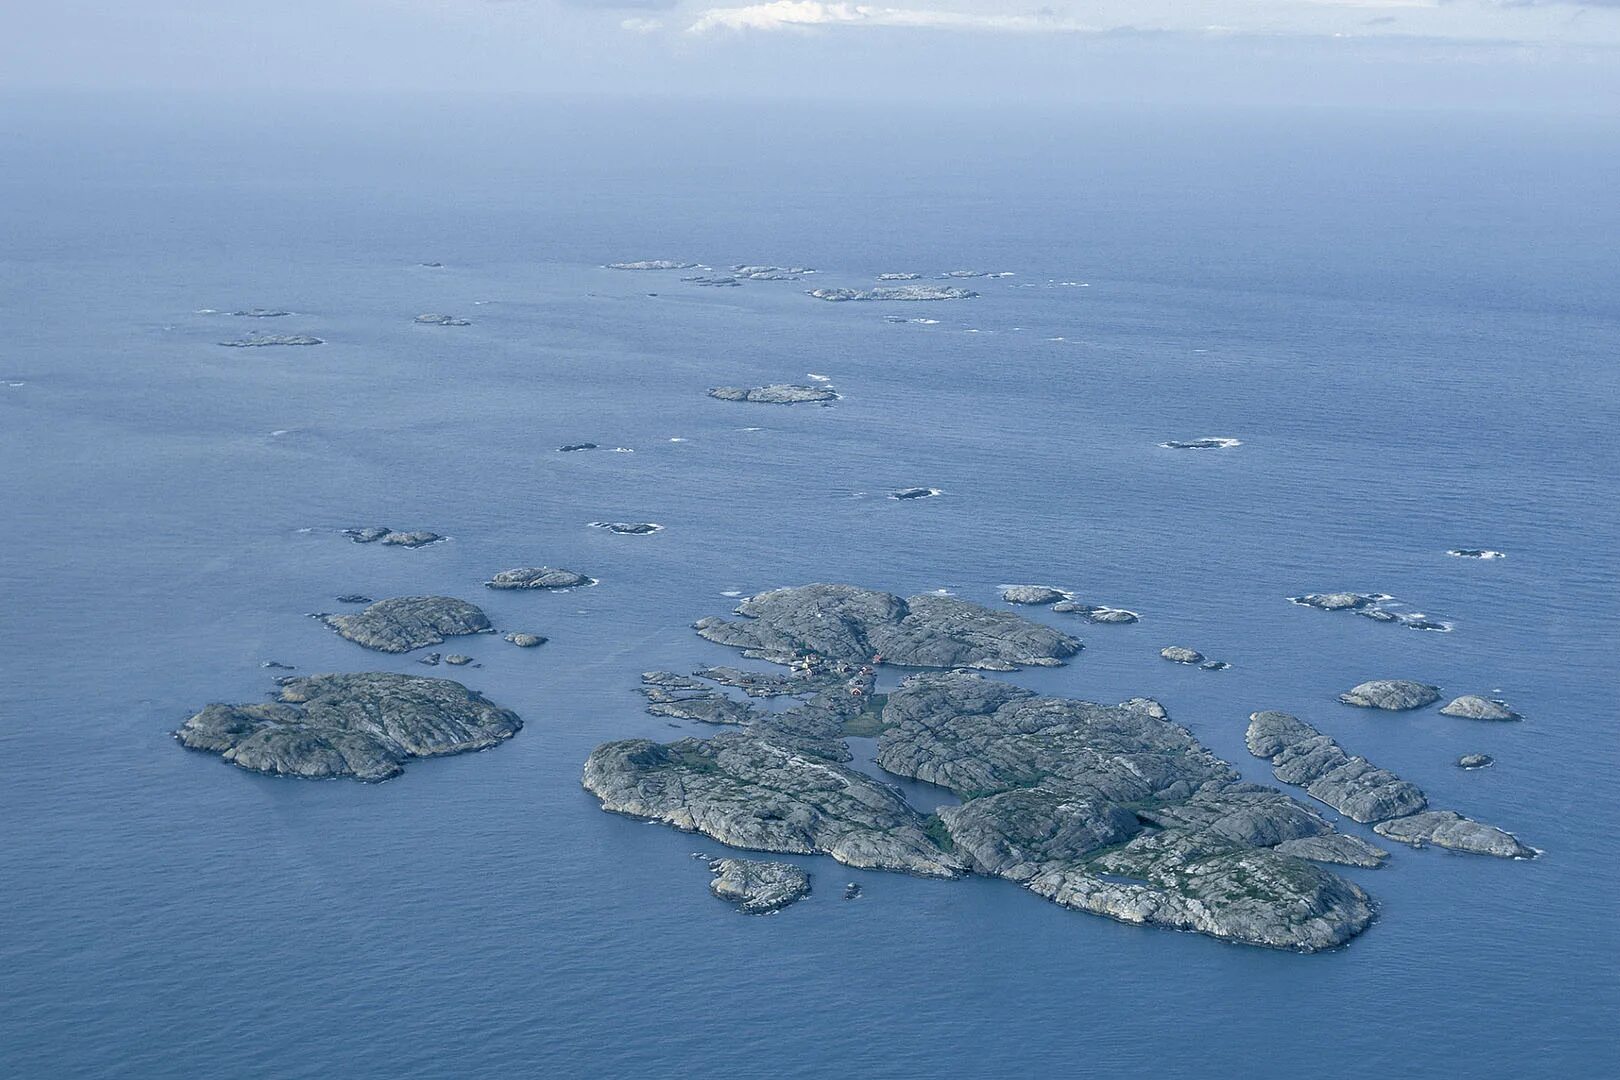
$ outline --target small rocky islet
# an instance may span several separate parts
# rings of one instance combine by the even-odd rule
[[[472,325],[470,320],[449,314],[439,313],[424,313],[416,316],[413,321],[417,324],[451,327],[463,327]]]
[[[243,338],[219,342],[222,346],[236,348],[291,346],[314,346],[324,344],[324,339],[310,335],[296,334],[266,334],[254,333]]]
[[[911,285],[895,285],[891,286],[880,286],[868,289],[840,288],[823,288],[810,291],[809,295],[817,299],[830,302],[913,302],[975,299],[979,294],[975,291],[957,286]]]
[[[595,579],[571,570],[541,566],[543,567],[521,567],[498,572],[484,585],[488,588],[498,590],[560,590],[593,585],[597,583]]]
[[[1331,612],[1346,611],[1379,622],[1402,625],[1409,629],[1442,632],[1449,632],[1453,627],[1447,622],[1400,606],[1395,597],[1385,594],[1345,592],[1303,594],[1287,598],[1293,604]]]
[[[187,748],[219,754],[226,762],[249,771],[304,778],[350,777],[374,783],[398,775],[411,758],[451,755],[487,749],[513,737],[523,726],[519,716],[452,680],[378,672],[327,674],[280,679],[278,696],[272,702],[240,705],[210,704],[185,721],[174,735]]]
[[[1357,707],[1389,711],[1408,711],[1427,707],[1440,699],[1439,688],[1428,684],[1407,680],[1371,680],[1358,685],[1338,696],[1341,702]]]
[[[379,600],[354,613],[324,613],[314,616],[346,639],[366,648],[389,653],[401,653],[440,643],[453,636],[493,632],[490,621],[482,609],[466,601],[444,596],[409,596]]]
[[[1126,624],[1138,622],[1139,617],[1137,613],[1123,609],[1085,603],[1079,600],[1074,592],[1045,585],[1011,585],[1002,587],[1001,597],[1008,603],[1029,606],[1050,606],[1050,610],[1057,613],[1070,613],[1078,615],[1088,622],[1098,624]]]
[[[368,544],[375,543],[385,546],[394,546],[410,548],[424,547],[441,542],[446,538],[429,530],[409,530],[403,531],[381,526],[351,528],[343,530],[343,535],[356,544]]]
[[[837,400],[840,396],[832,387],[825,385],[810,386],[797,384],[773,384],[759,387],[724,386],[711,388],[707,396],[724,401],[790,405],[794,404],[823,403]]]
[[[743,914],[768,914],[786,907],[810,893],[809,875],[801,868],[791,863],[732,858],[719,858],[709,863],[709,871],[715,875],[710,882],[710,890],[716,897],[734,904]]]

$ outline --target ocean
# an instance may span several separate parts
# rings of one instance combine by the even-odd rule
[[[871,107],[472,98],[430,101],[31,98],[0,111],[0,491],[6,550],[0,562],[0,1075],[50,1077],[838,1076],[1561,1077],[1619,1075],[1617,665],[1620,548],[1620,129],[1612,121],[1493,115]],[[738,660],[689,628],[757,590],[818,580],[999,604],[999,585],[1042,581],[1142,615],[1134,626],[1090,626],[1035,608],[1087,645],[1070,665],[1001,676],[1044,692],[1108,702],[1149,695],[1253,781],[1273,779],[1242,744],[1250,711],[1292,711],[1448,807],[1511,831],[1544,854],[1520,863],[1397,846],[1382,870],[1344,870],[1378,900],[1378,922],[1343,950],[1304,956],[1126,925],[1057,907],[1001,880],[926,881],[805,858],[814,894],[776,916],[744,917],[708,895],[708,839],[604,813],[579,784],[583,759],[601,741],[711,733],[645,714],[638,674]],[[309,672],[369,670],[453,676],[523,716],[523,732],[488,753],[424,761],[383,785],[257,777],[176,746],[171,731],[206,702],[259,700],[273,688],[268,660]],[[482,666],[448,670],[359,649],[307,618],[349,593],[459,595],[548,645],[518,650],[492,635],[449,642]],[[1512,725],[1351,709],[1335,695],[1368,678],[1409,678],[1507,699],[1525,718]],[[824,303],[805,291],[965,269],[1012,276],[964,280],[977,299],[934,303]],[[642,259],[813,267],[808,278],[712,288],[605,264]],[[1340,590],[1387,593],[1452,628],[1428,633],[1289,604],[1289,595]],[[708,387],[804,381],[814,372],[843,394],[829,407],[716,402]],[[480,584],[505,567],[546,564],[584,571],[601,584],[559,594],[495,593]],[[434,529],[450,539],[415,551],[349,543],[342,528]],[[254,330],[318,335],[321,346],[233,349],[217,344]],[[1177,643],[1233,665],[1211,673],[1160,660]],[[1241,440],[1231,450],[1173,451],[1160,442],[1212,436]],[[648,537],[589,528],[601,520],[661,523]],[[463,316],[465,328],[414,325],[424,311]],[[1491,562],[1447,557],[1458,546],[1505,551]],[[1457,769],[1464,752],[1492,754],[1492,769]],[[911,485],[943,494],[905,503],[886,496]],[[225,313],[256,306],[295,314],[255,320]]]

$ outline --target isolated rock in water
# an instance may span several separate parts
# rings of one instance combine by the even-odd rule
[[[573,588],[595,584],[594,579],[570,570],[547,567],[525,567],[501,571],[486,583],[486,587],[499,590],[537,589],[544,590]]]
[[[1028,690],[962,673],[913,675],[889,696],[883,715],[889,726],[879,738],[878,764],[889,771],[949,787],[967,801],[937,814],[956,854],[976,871],[1009,878],[1058,903],[1127,921],[1191,930],[1246,943],[1314,951],[1342,944],[1372,921],[1371,903],[1358,887],[1306,861],[1269,850],[1274,844],[1332,832],[1320,815],[1278,791],[1244,783],[1234,769],[1197,743],[1187,730],[1166,721],[1161,707],[1142,700],[1113,706],[1038,696]]]
[[[802,267],[786,267],[755,265],[736,265],[731,268],[734,275],[743,280],[786,281],[797,280],[803,276],[816,273],[814,269]]]
[[[254,308],[230,311],[230,315],[239,317],[266,318],[284,317],[292,315],[290,311],[278,309]]]
[[[473,663],[473,658],[463,654],[451,654],[444,657],[444,662],[449,665],[456,666],[466,666]]]
[[[937,488],[912,487],[898,490],[891,493],[889,497],[894,500],[901,501],[907,501],[934,497],[943,493]]]
[[[482,610],[469,602],[442,596],[394,597],[379,601],[354,614],[329,614],[320,616],[321,620],[345,638],[365,647],[391,653],[399,653],[443,642],[447,637],[490,631],[490,622]]]
[[[1372,604],[1376,598],[1366,594],[1340,592],[1324,594],[1310,594],[1290,598],[1293,603],[1328,611],[1358,610]]]
[[[437,666],[442,662],[443,654],[439,652],[433,652],[420,657],[417,662],[425,666]]]
[[[732,275],[698,275],[681,278],[682,282],[704,287],[739,287],[742,282],[736,277]]]
[[[1469,548],[1449,549],[1446,554],[1453,557],[1486,560],[1502,559],[1506,557],[1504,552],[1489,549]]]
[[[1009,670],[1020,665],[1054,666],[1082,648],[1074,638],[1011,612],[996,611],[952,597],[926,595],[904,600],[891,594],[844,585],[817,584],[762,593],[743,601],[736,610],[742,619],[703,618],[694,625],[701,637],[742,650],[749,657],[787,664],[800,655],[813,654],[824,660],[866,663],[876,660],[902,666]]]
[[[1520,719],[1518,714],[1499,701],[1475,695],[1464,695],[1456,698],[1441,709],[1441,713],[1448,716],[1479,720],[1508,721]]]
[[[906,286],[882,286],[870,289],[828,288],[812,290],[809,295],[821,300],[835,302],[912,301],[957,300],[978,297],[978,292],[954,286],[910,285]]]
[[[1340,701],[1354,706],[1392,711],[1403,711],[1425,707],[1439,700],[1440,695],[1437,687],[1408,680],[1372,680],[1358,685],[1351,690],[1339,696]]]
[[[623,535],[645,535],[661,531],[664,526],[655,523],[597,522],[590,522],[590,527],[597,528]]]
[[[1365,868],[1377,868],[1388,858],[1388,852],[1357,837],[1344,834],[1332,833],[1286,841],[1273,848],[1277,852],[1311,860]]]
[[[1253,713],[1247,735],[1248,747],[1256,756],[1271,759],[1276,777],[1286,783],[1303,785],[1310,794],[1357,821],[1374,823],[1374,830],[1382,836],[1420,847],[1430,844],[1461,851],[1505,857],[1530,857],[1535,853],[1507,833],[1446,810],[1426,810],[1427,798],[1420,789],[1359,757],[1350,757],[1334,741],[1294,716],[1274,711]]]
[[[1373,828],[1379,835],[1418,847],[1432,845],[1458,851],[1504,858],[1533,858],[1536,852],[1502,830],[1469,819],[1449,810],[1430,811],[1379,823]]]
[[[374,601],[372,597],[362,594],[346,594],[335,597],[336,601],[340,603],[351,604],[368,604]]]
[[[660,260],[647,260],[613,263],[608,264],[608,268],[620,270],[681,270],[701,268],[700,263],[658,259]]]
[[[1054,613],[1070,613],[1079,615],[1087,621],[1096,624],[1126,624],[1138,622],[1139,616],[1135,613],[1127,610],[1098,605],[1090,605],[1071,599],[1065,599],[1054,604],[1051,609]]]
[[[737,905],[740,912],[747,914],[764,914],[786,907],[810,893],[809,878],[805,871],[791,863],[725,858],[709,863],[709,870],[716,875],[710,883],[710,890],[717,897]]]
[[[284,680],[277,702],[240,705],[212,704],[187,720],[175,734],[184,747],[221,754],[226,761],[243,769],[280,775],[315,778],[350,776],[374,782],[397,775],[409,758],[446,755],[485,749],[512,737],[523,725],[517,715],[494,704],[458,683],[447,680],[376,672],[356,674],[330,674]]]
[[[839,395],[829,386],[810,386],[790,384],[773,384],[765,386],[748,388],[738,387],[716,387],[709,390],[708,395],[719,400],[777,404],[790,404],[824,402],[838,399]]]
[[[312,346],[324,343],[323,339],[308,335],[287,335],[253,334],[241,339],[219,342],[223,346],[240,348],[251,347],[286,346]]]
[[[877,276],[876,280],[880,282],[888,282],[913,281],[920,280],[921,275],[916,273],[902,272],[891,272],[889,273],[882,273]]]
[[[1160,447],[1182,450],[1226,449],[1242,445],[1239,439],[1223,437],[1205,437],[1192,440],[1182,441],[1171,440],[1161,443]]]
[[[342,533],[354,542],[363,544],[377,542],[388,546],[419,547],[436,543],[445,539],[439,534],[424,530],[404,531],[396,531],[386,527],[366,527],[345,529]]]
[[[1304,787],[1309,794],[1358,822],[1365,823],[1406,815],[1424,809],[1428,802],[1421,789],[1386,770],[1375,767],[1364,758],[1350,756],[1338,744],[1295,716],[1273,710],[1252,713],[1246,739],[1251,754],[1271,760],[1274,773],[1281,782]]]
[[[1161,650],[1160,654],[1162,658],[1176,663],[1194,665],[1203,663],[1205,659],[1204,655],[1197,651],[1187,647],[1179,646],[1171,646]]]
[[[386,546],[401,546],[411,548],[421,547],[440,542],[444,537],[430,531],[420,530],[405,532],[391,531],[381,537],[379,542]]]
[[[548,639],[544,636],[523,632],[512,632],[505,635],[504,640],[520,648],[533,648],[545,643]]]
[[[959,860],[937,847],[927,833],[924,819],[890,786],[822,757],[784,746],[765,735],[746,731],[661,744],[638,738],[599,746],[587,760],[582,783],[611,811],[659,821],[738,847],[782,853],[827,854],[848,865],[951,878],[964,872]]]
[[[566,445],[559,447],[559,452],[574,452],[598,449],[598,444],[587,442]]]
[[[1466,770],[1474,770],[1488,767],[1494,763],[1494,759],[1490,755],[1482,754],[1467,754],[1458,758],[1457,765]]]
[[[436,313],[428,313],[416,316],[414,320],[417,324],[445,326],[466,326],[471,325],[470,321],[453,315]]]
[[[1066,598],[1067,593],[1048,586],[1036,585],[1014,585],[1005,587],[1002,591],[1002,598],[1009,603],[1024,605],[1042,605],[1051,604]]]

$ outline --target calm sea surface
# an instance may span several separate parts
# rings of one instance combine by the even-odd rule
[[[0,111],[0,672],[0,1074],[18,1077],[874,1076],[1593,1077],[1617,1074],[1620,587],[1620,134],[1614,126],[1487,117],[941,112],[548,103],[29,101]],[[1348,872],[1379,899],[1380,921],[1343,951],[1311,956],[1269,952],[1067,912],[1002,881],[930,882],[808,859],[816,893],[777,917],[742,918],[706,892],[705,839],[603,813],[578,784],[582,760],[602,740],[683,735],[642,710],[638,673],[736,659],[688,629],[746,592],[817,580],[994,601],[1000,583],[1046,581],[1143,614],[1139,625],[1079,628],[1087,650],[1069,667],[1008,676],[1043,691],[1107,701],[1148,694],[1253,780],[1272,778],[1242,747],[1251,710],[1285,708],[1425,788],[1433,801],[1509,829],[1546,853],[1528,864],[1399,848],[1384,870]],[[264,779],[178,749],[168,733],[205,702],[261,699],[278,660],[304,671],[429,670],[348,644],[306,617],[343,593],[459,595],[484,605],[499,628],[551,636],[532,652],[487,636],[453,643],[483,665],[454,675],[525,717],[523,733],[491,753],[414,764],[386,785]],[[1508,725],[1351,710],[1333,695],[1375,676],[1505,696],[1527,719]],[[803,290],[958,269],[998,272],[970,303],[822,304]],[[654,258],[817,267],[812,279],[711,289],[603,263]],[[1455,628],[1432,634],[1289,605],[1287,595],[1332,589],[1389,593]],[[831,408],[718,403],[708,386],[802,380],[826,375],[845,396]],[[531,563],[578,568],[602,584],[564,595],[488,593],[492,571]],[[337,530],[371,524],[442,531],[451,541],[416,551],[349,544]],[[226,349],[215,344],[253,330],[319,335],[319,348]],[[1165,645],[1188,644],[1233,665],[1214,674],[1163,663]],[[1241,439],[1232,451],[1174,452],[1156,444],[1206,435]],[[660,522],[654,536],[616,536],[586,526],[598,519]],[[298,313],[264,321],[199,312],[253,307]],[[422,311],[465,316],[463,329],[413,325]],[[1491,563],[1446,557],[1457,545],[1506,551]],[[936,486],[942,497],[900,504],[887,491]],[[1452,762],[1474,750],[1498,764],[1466,774]]]

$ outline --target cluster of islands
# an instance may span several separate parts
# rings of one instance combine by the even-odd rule
[[[1333,867],[1378,868],[1390,852],[1343,825],[1367,826],[1377,840],[1515,860],[1539,854],[1508,831],[1431,803],[1419,787],[1347,749],[1314,722],[1268,707],[1249,715],[1244,743],[1283,787],[1251,783],[1146,696],[1111,704],[1040,694],[993,675],[1066,664],[1083,651],[1077,636],[1017,611],[1034,608],[1096,628],[1139,623],[1141,614],[1056,585],[1002,585],[999,608],[940,593],[905,597],[847,584],[809,584],[744,597],[729,616],[702,616],[691,627],[703,639],[774,671],[714,664],[689,673],[644,671],[638,688],[651,715],[713,729],[702,737],[620,739],[600,744],[583,763],[582,783],[604,810],[693,832],[742,851],[829,858],[851,867],[948,880],[977,875],[1006,879],[1057,905],[1133,924],[1196,932],[1234,943],[1311,952],[1343,946],[1374,923],[1376,901]],[[399,775],[412,759],[493,750],[524,730],[520,716],[453,679],[375,671],[281,676],[269,701],[207,705],[179,725],[177,741],[245,770],[274,776],[382,781]],[[358,647],[387,655],[418,653],[421,664],[478,667],[472,656],[425,651],[465,636],[499,633],[479,604],[446,595],[371,597],[349,592],[336,598],[349,610],[313,613],[320,625]],[[695,853],[710,869],[710,892],[748,914],[776,913],[811,894],[812,874],[795,862]],[[936,285],[909,271],[880,274],[873,288],[813,288],[808,295],[827,302],[960,301],[978,295],[951,280],[1010,276],[1002,272],[946,271]],[[1452,628],[1383,594],[1341,592],[1294,595],[1293,604],[1423,630]],[[697,262],[647,260],[609,264],[621,271],[700,271],[681,280],[710,288],[815,275],[810,267],[735,264],[722,273]],[[1439,686],[1399,678],[1357,684],[1337,697],[1344,705],[1393,712],[1427,709],[1443,699]],[[778,406],[829,405],[842,397],[825,376],[811,382],[709,388],[716,401]],[[554,566],[521,566],[495,572],[480,585],[494,591],[543,593],[595,587],[595,577]],[[444,534],[376,525],[341,531],[354,544],[415,550],[446,542]],[[1438,711],[1475,722],[1520,719],[1504,701],[1465,693]],[[875,766],[939,794],[931,805],[857,766],[849,739],[875,740]],[[1159,649],[1163,660],[1215,673],[1230,665],[1179,643]],[[236,347],[322,344],[316,337],[252,333],[220,344]],[[1173,451],[1233,450],[1240,440],[1214,436],[1160,443]],[[656,522],[596,521],[590,526],[627,537],[662,531]],[[547,637],[521,628],[503,634],[514,648],[536,649]],[[468,327],[457,315],[430,313],[414,318],[422,326]],[[898,502],[935,497],[941,489],[909,486],[887,494]],[[1500,559],[1491,548],[1454,548],[1453,558]],[[293,313],[255,307],[227,314],[265,320]],[[1490,766],[1490,755],[1471,753],[1456,759],[1463,770]],[[599,449],[581,441],[557,448],[568,453]]]

